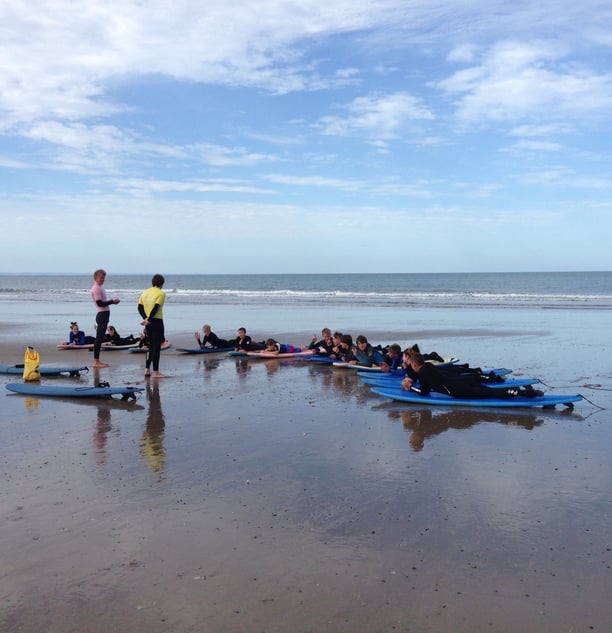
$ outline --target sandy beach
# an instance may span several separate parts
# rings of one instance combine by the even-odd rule
[[[587,395],[573,410],[480,411],[401,406],[374,396],[354,373],[296,360],[236,360],[225,355],[183,356],[174,349],[161,354],[166,380],[144,381],[142,354],[104,352],[110,367],[78,378],[44,378],[44,384],[94,384],[99,382],[146,387],[137,402],[35,399],[2,392],[2,529],[0,630],[6,633],[210,632],[368,633],[394,631],[417,633],[607,632],[612,631],[610,509],[612,496],[609,373],[563,366],[564,352],[532,369],[562,391]],[[534,367],[543,354],[516,348],[516,336],[491,336],[486,348],[493,358]],[[57,351],[52,341],[39,344],[42,365],[91,365],[90,351]],[[3,342],[1,363],[23,360],[23,344]],[[174,336],[175,346],[192,346],[187,333]],[[21,377],[1,375],[2,386]]]

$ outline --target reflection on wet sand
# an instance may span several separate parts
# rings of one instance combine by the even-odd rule
[[[308,368],[309,375],[315,381],[320,382],[321,388],[325,391],[342,400],[348,399],[354,396],[361,406],[364,402],[364,386],[362,381],[355,371],[350,369],[335,369],[327,365],[321,365],[311,364]],[[366,389],[365,394],[369,393],[369,389]]]
[[[281,364],[279,360],[275,359],[268,360],[264,360],[263,363],[265,367],[267,375],[271,375],[279,371]]]
[[[198,370],[202,369],[204,379],[207,380],[211,378],[213,373],[220,365],[220,359],[212,359],[208,358],[197,363],[196,367]]]
[[[107,407],[98,406],[98,412],[96,426],[93,434],[92,441],[96,454],[96,462],[100,465],[106,464],[106,453],[107,435],[112,428],[111,421],[112,415],[110,409]]]
[[[413,450],[418,451],[422,450],[426,439],[440,434],[451,429],[458,430],[467,429],[484,422],[489,422],[520,427],[530,431],[544,423],[543,418],[530,413],[518,415],[495,412],[480,412],[463,410],[459,411],[441,411],[428,408],[405,410],[391,410],[387,413],[392,420],[401,420],[405,428],[410,434],[410,443]]]
[[[159,386],[155,380],[153,383],[147,382],[146,388],[146,392],[148,403],[148,410],[146,423],[140,447],[140,451],[142,456],[153,471],[163,475],[165,464],[164,436],[165,434],[165,420],[161,405]]]
[[[299,359],[287,358],[270,358],[263,360],[263,363],[266,369],[268,376],[277,372],[283,367],[293,367],[302,364],[303,360]],[[262,362],[260,359],[259,362]]]
[[[26,396],[25,401],[26,410],[31,411],[37,410],[40,404],[40,400],[38,398],[32,397],[27,397]]]
[[[240,378],[244,378],[251,368],[247,360],[245,359],[236,360],[236,371]]]

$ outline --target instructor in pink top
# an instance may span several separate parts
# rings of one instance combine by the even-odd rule
[[[93,273],[94,283],[90,292],[97,310],[96,317],[96,335],[94,345],[94,357],[93,368],[99,368],[108,367],[108,364],[101,362],[99,358],[102,344],[108,326],[110,315],[110,310],[109,306],[112,304],[117,304],[121,301],[115,298],[109,300],[103,286],[106,276],[106,271],[99,269]]]

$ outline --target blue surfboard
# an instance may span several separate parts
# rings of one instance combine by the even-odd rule
[[[67,374],[71,376],[78,376],[82,372],[88,372],[89,368],[85,366],[81,367],[65,367],[39,366],[39,373],[42,375],[54,375]],[[24,364],[17,364],[15,365],[0,365],[0,374],[8,374],[23,375]]]
[[[395,378],[399,377],[404,378],[405,376],[405,371],[402,367],[388,372],[383,372],[376,378]],[[482,369],[483,374],[488,374],[493,373],[500,377],[506,376],[512,373],[512,369],[500,368],[494,369]],[[362,371],[363,367],[359,367],[358,375],[362,377],[371,377],[371,372],[366,371]]]
[[[127,351],[131,353],[144,353],[148,352],[148,346],[143,346],[135,345],[127,348]],[[166,341],[161,345],[160,351],[164,351],[172,348],[172,344]]]
[[[121,395],[123,399],[131,398],[135,399],[138,393],[144,391],[144,388],[138,387],[84,386],[76,387],[43,385],[30,383],[11,383],[4,385],[8,390],[15,393],[32,396],[63,397],[96,398],[103,398],[115,395]]]
[[[553,408],[558,404],[573,408],[573,402],[581,400],[582,396],[577,394],[569,395],[549,395],[530,397],[518,396],[507,398],[461,399],[438,393],[433,392],[426,396],[410,391],[399,389],[391,389],[379,387],[374,387],[372,392],[395,401],[415,404],[470,407],[502,407],[506,408],[517,407],[536,407]]]
[[[477,384],[493,389],[500,389],[526,387],[539,383],[539,379],[535,378],[518,378],[516,379],[510,379],[500,382],[483,382]],[[372,386],[387,388],[397,388],[401,389],[401,384],[403,377],[392,376],[388,377],[376,376],[374,377],[370,376],[368,377],[363,377],[363,383]]]
[[[137,342],[134,341],[129,343],[119,344],[118,345],[105,343],[101,346],[101,351],[122,351],[129,350],[135,346],[137,346]]]

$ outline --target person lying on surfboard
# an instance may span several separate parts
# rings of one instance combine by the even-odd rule
[[[115,327],[110,324],[105,335],[104,341],[112,344],[113,345],[130,345],[128,344],[136,345],[139,343],[139,339],[135,338],[131,333],[128,337],[121,337]]]
[[[340,360],[340,356],[342,352],[341,342],[343,334],[339,331],[335,331],[332,337],[332,347],[328,355],[331,358]]]
[[[380,365],[382,372],[390,372],[402,368],[402,352],[400,344],[392,344],[388,347],[387,352],[383,356],[383,360]]]
[[[347,363],[351,363],[355,358],[354,353],[357,349],[353,342],[352,336],[349,334],[344,334],[340,335],[339,352],[336,357],[339,361]]]
[[[94,344],[95,338],[91,336],[86,336],[84,332],[80,330],[77,322],[71,322],[70,328],[69,339],[67,344],[76,346],[90,344]]]
[[[240,327],[238,330],[238,335],[233,343],[235,351],[254,351],[261,350],[265,348],[265,342],[259,343],[253,342],[251,338],[247,333],[246,328]]]
[[[373,348],[364,335],[359,335],[356,339],[356,345],[353,350],[354,359],[347,361],[351,364],[355,364],[367,367],[371,367],[374,365],[380,366],[384,359],[382,354]]]
[[[332,334],[330,328],[323,328],[321,332],[321,337],[319,340],[315,334],[307,348],[313,351],[316,355],[331,355],[333,352],[334,344]]]
[[[212,330],[210,324],[206,324],[202,326],[203,339],[197,331],[194,336],[200,348],[208,347],[219,348],[228,348],[233,346],[233,342],[218,337]]]
[[[298,353],[302,351],[300,347],[297,347],[291,344],[283,344],[276,341],[272,338],[268,338],[266,341],[266,346],[263,352],[268,353],[281,354],[294,353]]]
[[[524,389],[519,388],[497,389],[490,389],[473,375],[450,372],[426,362],[422,354],[414,353],[411,358],[410,363],[418,381],[418,386],[415,386],[415,380],[407,377],[402,382],[402,387],[406,390],[414,391],[424,396],[430,395],[431,391],[462,399],[487,399],[510,398],[518,396],[529,397],[542,396],[542,392],[529,387]]]
[[[452,363],[437,367],[439,370],[446,373],[454,374],[471,375],[477,382],[486,383],[494,383],[503,382],[504,378],[493,371],[484,371],[479,367],[470,367],[468,363]],[[416,354],[420,354],[418,344],[414,344],[404,350],[403,355],[402,366],[407,377],[415,381],[417,380],[416,374],[411,365],[411,358]],[[436,364],[445,361],[440,355],[435,352],[427,354],[422,354],[425,361],[429,364]]]

